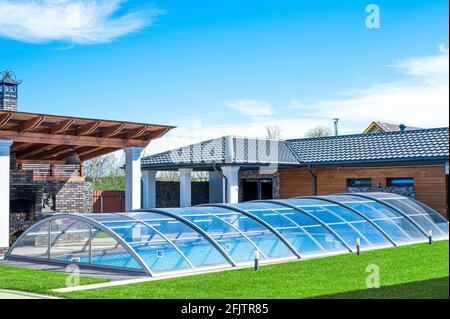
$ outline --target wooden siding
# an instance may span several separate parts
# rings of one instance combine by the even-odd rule
[[[359,168],[349,167],[317,168],[313,170],[317,177],[317,195],[325,195],[342,192],[345,192],[347,187],[347,179],[358,178],[372,178],[372,186],[377,186],[378,182],[382,187],[386,186],[386,179],[398,177],[413,177],[415,181],[416,195],[417,199],[427,204],[448,218],[447,189],[444,163],[435,165],[409,166],[364,167]],[[312,177],[306,169],[280,169],[280,194],[281,198],[288,198],[296,196],[301,196],[312,195]]]

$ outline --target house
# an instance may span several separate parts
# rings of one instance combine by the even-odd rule
[[[284,140],[270,140],[228,136],[206,141],[170,151],[146,157],[142,160],[143,184],[143,206],[147,208],[156,207],[156,175],[158,171],[178,171],[180,175],[180,206],[190,206],[192,197],[191,178],[192,171],[209,171],[209,203],[222,202],[233,203],[259,199],[278,198],[283,199],[303,195],[324,195],[343,192],[370,191],[393,192],[419,199],[448,218],[449,128],[434,128],[367,134],[360,134]]]
[[[373,121],[364,131],[365,134],[371,133],[388,132],[392,132],[406,130],[417,130],[422,128],[417,127],[407,126],[403,124],[397,124],[387,123],[379,121]]]
[[[127,209],[140,208],[141,198],[141,181],[140,162],[142,151],[151,141],[163,135],[173,127],[153,124],[71,117],[59,115],[27,113],[17,111],[18,87],[20,83],[12,72],[0,72],[0,249],[8,247],[10,240],[18,236],[21,232],[39,219],[55,213],[86,213],[92,211],[92,184],[85,181],[84,170],[84,162],[96,157],[124,149],[126,154],[126,195],[125,201]]]

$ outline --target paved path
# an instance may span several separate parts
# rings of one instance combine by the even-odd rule
[[[0,289],[0,299],[60,299],[60,298],[52,296],[43,295],[25,292],[12,290],[6,290]]]

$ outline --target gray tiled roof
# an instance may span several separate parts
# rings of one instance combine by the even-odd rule
[[[233,149],[227,150],[227,136],[215,139],[206,141],[147,157],[142,160],[142,166],[150,168],[153,167],[172,167],[177,165],[182,166],[200,166],[204,164],[211,164],[213,161],[217,163],[232,163],[253,165],[272,164],[298,164],[298,161],[284,141],[236,137],[231,137],[233,144]]]
[[[291,140],[287,140],[286,142],[302,161],[311,164],[326,164],[353,162],[373,162],[419,160],[448,159],[449,153],[449,128],[437,128],[431,129],[366,134],[346,135],[334,137],[311,138]]]
[[[289,166],[295,166],[307,164],[316,165],[352,164],[364,163],[444,160],[448,161],[449,153],[449,128],[444,128],[418,130],[348,135],[313,138],[294,139],[284,141],[234,137],[223,137],[194,144],[181,148],[147,157],[142,160],[142,166],[148,169],[157,168],[168,168],[206,166],[212,162],[245,165],[252,165],[275,164]],[[228,142],[231,138],[234,148],[227,148]]]

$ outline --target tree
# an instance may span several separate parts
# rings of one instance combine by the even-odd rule
[[[125,184],[124,171],[122,167],[124,163],[124,153],[122,152],[120,153],[114,153],[102,156],[89,160],[85,162],[85,174],[88,180],[93,181],[95,189],[112,190],[119,190],[125,188]]]
[[[332,132],[330,128],[328,127],[319,126],[309,130],[305,135],[307,137],[320,137],[331,136],[332,134]]]
[[[276,125],[267,125],[265,129],[266,129],[266,138],[269,139],[280,139],[282,130],[281,129],[278,125],[274,124]]]

